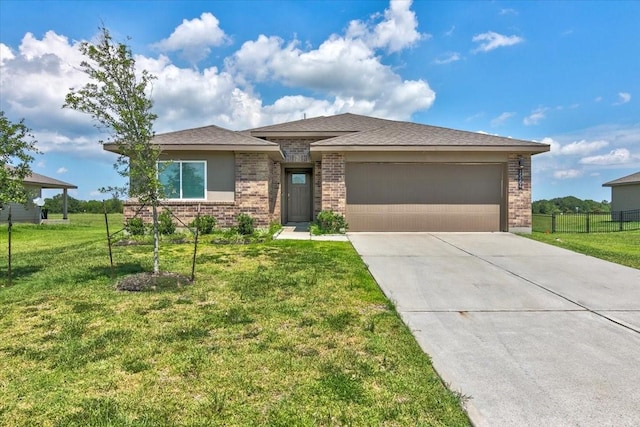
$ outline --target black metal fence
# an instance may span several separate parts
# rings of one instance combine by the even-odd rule
[[[619,211],[607,213],[563,213],[549,215],[543,214],[533,214],[532,223],[532,231],[552,233],[595,233],[640,230],[640,210],[631,210],[629,211]]]

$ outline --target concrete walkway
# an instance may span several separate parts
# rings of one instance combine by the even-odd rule
[[[427,233],[397,234],[353,233],[348,236],[385,293],[389,297],[425,352],[431,356],[435,368],[451,389],[469,397],[465,407],[475,426],[640,426],[640,271],[561,249],[507,233],[443,234]]]
[[[274,238],[277,240],[281,239],[294,240],[304,240],[327,241],[348,241],[348,237],[345,235],[321,235],[315,236],[310,233],[309,228],[309,223],[294,223],[285,225],[281,230]]]

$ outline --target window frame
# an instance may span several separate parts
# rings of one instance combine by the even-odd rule
[[[158,160],[156,166],[157,179],[160,180],[160,173],[161,175],[160,165],[179,164],[179,197],[167,197],[165,193],[166,200],[174,200],[197,201],[203,201],[207,200],[207,160]],[[204,173],[203,182],[203,198],[187,198],[183,197],[183,164],[190,164],[198,163],[203,164]],[[163,190],[165,186],[161,183]]]

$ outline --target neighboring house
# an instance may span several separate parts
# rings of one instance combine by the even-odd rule
[[[216,216],[219,226],[233,226],[238,213],[247,213],[254,217],[258,226],[266,226],[270,223],[311,222],[321,210],[332,210],[346,216],[350,231],[531,231],[531,155],[549,151],[549,145],[533,142],[406,122],[388,120],[353,114],[342,114],[334,116],[312,118],[237,132],[211,126],[156,135],[153,141],[161,147],[166,165],[162,165],[160,178],[171,191],[163,205],[188,222],[198,213]],[[125,203],[125,217],[132,217],[141,207],[134,200]],[[117,152],[116,144],[105,144],[105,150]],[[145,219],[150,219],[150,208],[140,210]]]
[[[636,211],[635,213],[624,214],[623,220],[635,221],[640,220],[640,172],[632,174],[603,184],[604,187],[611,187],[611,202],[612,220],[617,221],[621,220],[621,212]]]
[[[78,186],[35,173],[33,173],[23,180],[24,185],[28,192],[29,196],[29,200],[26,206],[21,204],[11,203],[12,222],[23,222],[39,224],[43,221],[42,208],[34,203],[33,200],[42,198],[42,189],[63,189],[63,220],[67,220],[67,193],[69,189],[76,189]],[[0,222],[8,222],[9,205],[5,205],[0,212]]]

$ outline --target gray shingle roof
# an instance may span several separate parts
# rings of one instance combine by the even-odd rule
[[[463,131],[421,124],[383,119],[348,113],[328,117],[324,116],[256,128],[238,132],[232,131],[216,126],[209,126],[155,135],[153,142],[159,145],[173,149],[189,146],[193,149],[198,146],[223,149],[251,149],[272,151],[278,149],[279,145],[256,137],[305,137],[326,138],[311,144],[312,152],[314,147],[322,151],[335,147],[373,148],[377,150],[398,147],[447,147],[471,147],[492,147],[498,149],[507,149],[512,146],[525,151],[538,152],[549,151],[549,146],[545,144],[473,132]],[[105,144],[105,150],[117,151],[115,144]]]
[[[154,135],[153,143],[160,145],[216,145],[263,146],[277,146],[277,144],[242,134],[238,132],[228,130],[217,126],[209,126],[172,132]]]
[[[619,178],[620,179],[613,180],[603,184],[603,186],[608,186],[610,187],[622,185],[639,184],[640,182],[640,172],[638,172],[630,175]]]
[[[497,136],[474,132],[455,130],[441,127],[405,122],[390,122],[380,127],[366,131],[341,136],[316,142],[311,145],[316,146],[494,146],[498,147],[505,146],[519,146],[537,148],[544,148],[548,145],[534,142]]]
[[[348,113],[332,116],[324,116],[300,120],[257,128],[247,130],[246,132],[253,134],[259,134],[265,132],[334,132],[338,133],[347,132],[357,132],[369,130],[383,126],[395,122],[390,120]]]
[[[247,130],[246,134],[266,136],[270,134],[299,132],[304,133],[335,133],[335,137],[311,143],[311,147],[330,147],[334,146],[369,147],[454,146],[511,147],[515,146],[525,148],[529,147],[534,151],[548,151],[549,145],[534,142],[474,132],[463,131],[409,122],[396,121],[347,113],[333,116],[312,118]]]

